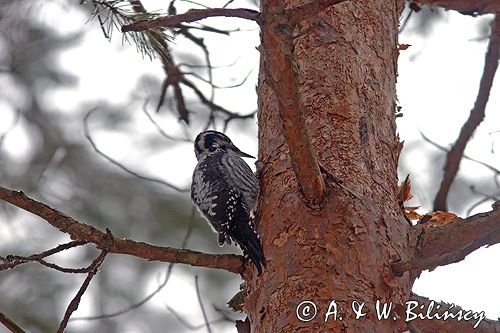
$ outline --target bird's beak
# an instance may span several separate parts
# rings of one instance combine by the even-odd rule
[[[235,146],[233,146],[233,150],[240,156],[242,157],[253,158],[255,159],[255,157],[244,152],[243,152],[240,150]]]

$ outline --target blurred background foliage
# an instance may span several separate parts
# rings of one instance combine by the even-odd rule
[[[44,6],[70,6],[90,17],[92,8],[74,1],[28,1],[0,1],[0,96],[2,147],[10,136],[20,138],[19,145],[9,142],[15,151],[0,148],[0,184],[19,189],[79,220],[101,229],[110,228],[114,235],[164,246],[180,247],[191,222],[192,210],[188,192],[173,191],[166,186],[135,177],[112,165],[93,150],[83,134],[83,119],[89,110],[97,106],[96,116],[89,118],[89,131],[96,127],[110,131],[118,129],[126,134],[120,142],[130,147],[117,147],[132,165],[141,164],[142,157],[133,150],[140,146],[144,155],[160,146],[177,145],[152,130],[142,137],[133,137],[134,119],[134,112],[140,113],[144,98],[136,105],[103,101],[82,105],[71,113],[58,110],[49,99],[50,92],[61,88],[72,89],[79,85],[79,78],[61,68],[58,57],[62,51],[80,45],[87,30],[100,30],[99,25],[92,22],[81,27],[80,31],[67,35],[58,31],[57,22],[49,24],[38,17]],[[55,332],[65,310],[83,280],[84,275],[60,273],[36,264],[25,264],[13,270],[0,272],[0,309],[29,332]],[[125,309],[146,297],[165,279],[168,265],[125,256],[110,255],[85,296],[79,311],[73,317],[106,314]],[[0,254],[31,255],[70,240],[41,220],[4,203],[0,203]],[[192,331],[177,320],[164,304],[176,308],[174,299],[168,302],[164,294],[155,296],[159,300],[154,304],[148,303],[126,314],[108,319],[71,322],[68,331],[129,332],[154,332],[163,331],[175,332]],[[194,287],[194,275],[200,275],[200,286],[210,318],[214,320],[226,316],[213,310],[213,305],[224,310],[226,302],[240,289],[237,277],[225,272],[176,266],[172,270],[187,287]],[[187,247],[214,253],[237,252],[235,248],[218,248],[215,236],[206,223],[201,223],[197,215]],[[52,257],[48,260],[72,267],[85,267],[98,253],[91,245]],[[140,94],[146,83],[155,88],[152,97],[158,99],[161,81],[145,75],[137,77],[135,94]],[[194,309],[184,309],[185,319],[194,325],[203,324],[195,297],[192,301]],[[183,146],[195,157],[190,143]],[[176,175],[163,175],[157,178],[175,179]],[[183,297],[183,291],[176,290],[175,298]],[[179,161],[173,156],[169,161],[175,165]],[[183,188],[190,184],[183,179]]]
[[[150,105],[148,113],[162,121],[160,127],[168,128],[169,134],[186,139],[191,138],[210,121],[206,106],[195,102],[194,94],[186,94],[192,121],[190,127],[178,122],[178,116],[173,110],[175,102],[171,94],[158,114],[154,113],[154,106],[160,97],[162,78],[161,64],[157,59],[153,63],[159,74],[136,74],[136,82],[127,82],[132,92],[109,92],[109,100],[76,99],[70,113],[54,103],[55,91],[76,91],[84,78],[76,76],[61,65],[61,53],[76,47],[85,47],[86,37],[91,31],[102,34],[98,23],[93,21],[73,31],[61,31],[56,18],[48,22],[40,13],[56,7],[62,16],[65,10],[78,11],[90,19],[93,7],[74,0],[0,0],[0,184],[21,190],[79,220],[101,229],[110,228],[115,236],[129,238],[158,245],[179,247],[192,223],[193,231],[185,247],[212,253],[241,253],[234,247],[217,248],[216,238],[205,222],[201,223],[197,213],[193,216],[188,192],[180,192],[158,183],[138,178],[126,172],[102,157],[93,149],[84,132],[84,118],[90,110],[96,110],[88,120],[89,132],[117,160],[142,174],[172,182],[186,189],[189,185],[189,175],[195,162],[191,142],[170,140],[162,136],[143,115],[144,103]],[[232,320],[239,317],[214,308],[225,309],[225,304],[239,289],[239,278],[229,273],[176,265],[169,286],[144,305],[118,316],[96,320],[77,320],[70,322],[68,332],[181,332],[202,331],[203,327],[191,328],[178,319],[178,315],[195,326],[203,323],[194,288],[194,275],[200,275],[200,290],[211,320],[223,320],[215,325],[215,331],[234,331]],[[32,262],[0,273],[0,310],[29,332],[54,332],[69,302],[79,288],[84,276],[57,272]],[[97,316],[127,309],[152,293],[164,281],[169,264],[149,262],[128,256],[109,255],[73,317]],[[0,202],[0,254],[30,255],[69,241],[67,237],[37,218]],[[197,47],[175,49],[183,41],[179,39],[171,44],[178,62],[191,64],[190,71],[206,78],[205,54]],[[71,267],[85,267],[96,257],[97,251],[90,245],[49,258],[57,263]],[[443,11],[423,9],[418,14],[412,13],[413,33],[427,34],[434,21],[443,19]],[[234,120],[229,127],[243,136],[238,138],[255,146],[255,119]],[[235,102],[242,114],[250,114],[256,107],[254,86],[257,69],[245,87],[254,103]],[[97,57],[92,59],[79,58],[80,66],[99,66]],[[162,160],[164,168],[155,159],[148,161],[157,150],[166,150]],[[258,3],[239,1],[237,6],[258,8]],[[225,116],[220,114],[215,122],[219,130],[224,126]],[[461,210],[473,198],[472,193],[469,200],[455,200]],[[183,151],[189,151],[189,166],[184,165]],[[200,33],[208,44],[213,35],[205,32]],[[138,68],[131,65],[123,68],[123,75]],[[460,178],[461,186],[467,189],[470,185],[466,178]],[[438,153],[435,164],[442,165],[442,153]],[[405,159],[402,172],[412,170]],[[230,69],[238,73],[239,80],[246,75],[244,71]],[[179,311],[177,316],[168,309],[167,305]],[[437,172],[431,182],[435,183],[441,175]],[[229,88],[219,94],[234,94]],[[123,97],[119,102],[112,98],[117,94]],[[114,42],[117,58],[121,52]],[[254,27],[251,32],[258,38],[258,31]],[[203,91],[209,95],[211,88],[204,87]],[[173,166],[184,171],[177,175]],[[410,13],[406,9],[402,21]],[[117,76],[115,80],[122,81],[127,80]],[[491,183],[491,176],[483,182]],[[95,48],[98,55],[103,51]]]

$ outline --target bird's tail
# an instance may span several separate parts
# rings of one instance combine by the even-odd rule
[[[258,235],[252,226],[249,218],[245,219],[238,219],[238,221],[230,231],[230,235],[237,243],[243,251],[244,254],[250,258],[256,267],[260,276],[262,270],[262,266],[265,266],[265,258],[261,241]]]

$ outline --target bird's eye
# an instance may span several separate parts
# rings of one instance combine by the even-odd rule
[[[213,146],[212,145],[209,149],[210,152],[215,152],[217,148]]]

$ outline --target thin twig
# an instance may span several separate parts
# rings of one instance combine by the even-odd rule
[[[199,288],[198,279],[198,275],[196,275],[195,278],[195,282],[196,290],[198,301],[200,306],[207,330],[208,333],[212,333],[210,325],[202,300],[201,294]]]
[[[179,28],[181,29],[184,28],[189,29],[200,30],[204,31],[211,32],[228,36],[232,33],[237,32],[246,31],[250,31],[248,30],[243,30],[239,28],[233,29],[223,30],[219,29],[209,26],[201,24],[198,23],[198,26],[181,24]]]
[[[92,269],[90,265],[86,267],[80,268],[68,268],[59,266],[59,265],[47,262],[45,260],[41,259],[40,261],[39,259],[39,263],[47,267],[58,271],[64,273],[70,273],[74,274],[83,273],[87,273]]]
[[[208,82],[210,82],[210,102],[214,103],[215,92],[215,88],[213,84],[212,85],[213,80],[213,76],[211,63],[209,51],[205,43],[203,38],[196,37],[195,35],[191,34],[187,28],[181,27],[178,32],[183,35],[188,39],[192,41],[193,43],[201,48],[205,58],[205,61],[208,74]]]
[[[92,138],[89,131],[88,124],[88,120],[91,115],[96,109],[94,108],[87,113],[84,118],[84,133],[89,142],[94,150],[94,151],[107,160],[111,163],[128,173],[140,179],[160,184],[165,186],[171,189],[181,192],[188,192],[190,188],[181,188],[177,186],[163,180],[142,175],[136,172],[131,170],[119,162],[115,160],[98,148],[96,144]]]
[[[9,255],[4,258],[0,257],[0,259],[5,262],[0,265],[0,271],[13,268],[21,264],[29,262],[39,262],[44,265],[52,268],[54,268],[50,266],[55,264],[46,263],[43,259],[54,254],[79,246],[89,243],[85,241],[71,241],[71,242],[59,245],[56,247],[37,254],[34,254],[27,257]],[[56,265],[54,265],[61,269],[63,268]]]
[[[187,328],[191,330],[198,330],[206,326],[205,322],[204,324],[194,325],[190,323],[180,314],[173,308],[168,305],[165,305],[166,309],[171,313],[178,322]],[[208,323],[212,324],[216,324],[222,322],[226,322],[229,320],[226,318],[218,318],[220,319],[213,320]],[[230,321],[233,322],[235,321]]]
[[[498,13],[493,20],[488,50],[486,53],[483,74],[480,82],[478,94],[473,108],[470,113],[469,117],[464,124],[456,141],[448,153],[445,164],[443,178],[439,189],[435,197],[433,206],[435,211],[437,210],[446,211],[448,195],[451,186],[456,176],[466,146],[476,129],[485,117],[485,110],[489,97],[494,78],[498,67],[498,62],[500,55],[500,16]]]
[[[500,175],[500,170],[486,163],[468,156],[469,155],[463,154],[462,158],[472,161],[481,165],[487,168],[493,172],[495,173],[494,180],[497,187],[500,187],[500,183],[498,178]],[[440,145],[426,136],[421,130],[420,133],[423,139],[437,148],[445,152],[449,152],[449,150],[445,147]]]
[[[201,91],[195,84],[188,80],[184,78],[181,81],[182,83],[192,89],[194,93],[195,93],[202,103],[208,106],[214,110],[218,112],[220,112],[236,119],[244,119],[253,116],[253,112],[250,114],[243,115],[230,111],[219,105],[215,103],[210,101]]]
[[[169,263],[164,281],[151,293],[145,297],[141,300],[131,305],[124,309],[114,312],[95,316],[77,317],[70,320],[97,320],[110,318],[118,316],[129,312],[140,307],[146,303],[150,300],[162,290],[167,284],[171,276],[172,271],[175,263]],[[188,228],[185,235],[181,245],[181,249],[184,249],[191,234],[194,223],[194,216],[195,210],[193,205],[191,212]]]
[[[160,91],[160,97],[158,102],[156,111],[158,112],[163,104],[166,96],[167,90],[171,85],[173,87],[177,111],[179,118],[183,120],[186,124],[189,124],[189,112],[186,107],[182,89],[179,83],[182,74],[176,65],[170,50],[167,36],[161,32],[162,31],[157,29],[155,30],[150,30],[147,35],[147,38],[153,49],[160,58],[164,69],[165,75]],[[128,0],[133,6],[134,13],[142,14],[147,14],[147,11],[140,0]],[[173,2],[171,2],[169,7],[173,6]]]
[[[77,310],[80,303],[81,298],[87,289],[92,279],[96,274],[99,268],[103,262],[107,254],[107,251],[102,251],[98,257],[93,261],[91,265],[91,269],[88,274],[77,293],[68,306],[65,313],[63,318],[57,331],[57,333],[62,333],[65,329],[72,313]]]
[[[227,6],[233,2],[235,1],[233,0],[228,0],[222,7],[222,8],[226,8]]]
[[[211,66],[212,69],[224,69],[224,70],[234,66],[241,60],[241,57],[237,57],[233,62],[226,65]],[[204,68],[207,66],[205,65],[197,65],[186,63],[179,63],[178,65],[179,69],[180,67],[197,68]]]
[[[166,133],[156,121],[149,113],[147,109],[147,101],[146,101],[143,106],[143,111],[145,115],[146,115],[148,119],[155,127],[160,134],[160,135],[169,140],[181,142],[194,142],[188,138],[184,138],[172,136]]]
[[[4,314],[2,313],[0,313],[0,323],[2,323],[10,332],[15,333],[27,333],[21,328],[14,322]]]
[[[471,192],[476,195],[480,195],[484,197],[480,199],[480,200],[473,204],[468,208],[466,212],[466,216],[470,216],[473,210],[478,206],[488,201],[490,201],[495,202],[500,200],[500,192],[498,192],[494,194],[490,194],[482,193],[475,188],[475,186],[470,186]]]
[[[196,78],[208,84],[216,89],[228,89],[240,87],[245,83],[252,72],[253,71],[249,71],[248,73],[240,82],[233,85],[224,86],[220,86],[215,84],[209,80],[208,80],[204,78],[198,74],[193,72],[184,72],[183,75],[191,75]]]

